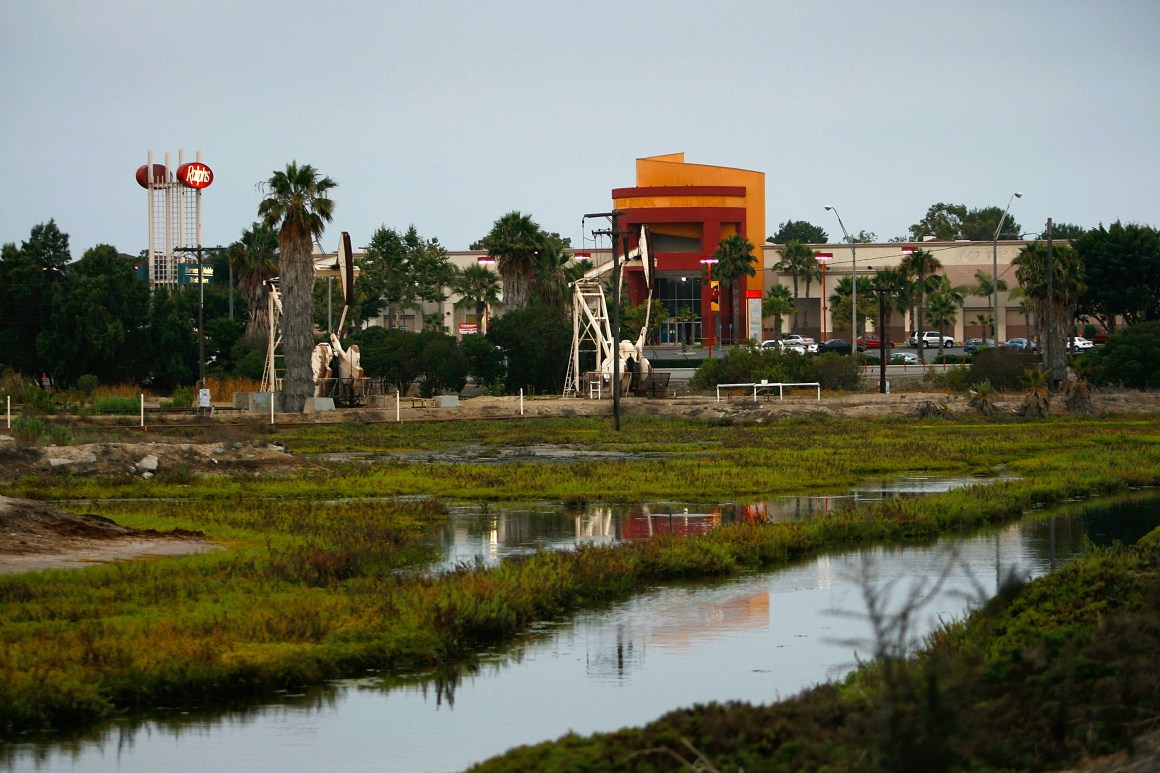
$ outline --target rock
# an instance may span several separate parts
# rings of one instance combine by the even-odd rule
[[[53,468],[74,464],[75,460],[67,458],[49,458],[48,461],[50,466]]]
[[[151,454],[144,457],[136,463],[136,468],[144,472],[149,473],[155,472],[158,469],[159,461],[157,456]]]

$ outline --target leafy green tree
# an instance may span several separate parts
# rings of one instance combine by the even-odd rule
[[[226,249],[226,257],[231,267],[234,281],[247,307],[245,334],[258,338],[267,338],[269,325],[268,300],[269,291],[267,282],[277,276],[279,268],[278,235],[276,230],[260,222],[255,222],[247,229],[243,230],[241,238]]]
[[[1076,372],[1097,386],[1116,385],[1139,389],[1160,389],[1160,322],[1150,321],[1139,323],[1109,336],[1105,345],[1084,354],[1075,360]]]
[[[190,386],[195,384],[199,375],[198,358],[199,349],[196,328],[187,311],[170,290],[160,286],[151,294],[146,343],[143,362],[153,389],[168,392],[179,386]]]
[[[770,287],[762,301],[762,317],[774,317],[774,324],[775,338],[781,335],[783,318],[796,312],[796,307],[793,296],[789,288],[780,284],[775,284]]]
[[[467,335],[462,337],[459,347],[467,362],[467,373],[475,383],[486,390],[493,390],[502,385],[506,371],[502,349],[493,344],[483,335]]]
[[[403,309],[413,297],[413,281],[409,275],[407,263],[407,246],[404,242],[403,235],[382,225],[373,235],[359,262],[360,272],[355,284],[365,293],[367,300],[360,308],[360,319],[369,319],[376,316],[385,309],[391,318],[391,327],[400,326]]]
[[[1129,326],[1146,320],[1160,320],[1160,233],[1150,226],[1131,224],[1125,225],[1117,221],[1107,228],[1102,225],[1076,238],[1072,245],[1082,264],[1085,287],[1078,304],[1080,314],[1097,318],[1108,331],[1115,331],[1116,317],[1121,317]]]
[[[1016,267],[1016,275],[1025,296],[1030,302],[1044,341],[1041,346],[1047,370],[1057,379],[1062,379],[1066,354],[1066,342],[1072,330],[1078,304],[1084,290],[1084,266],[1077,252],[1065,243],[1053,244],[1051,254],[1052,271],[1048,270],[1048,250],[1045,242],[1037,241],[1024,247],[1012,262]],[[1053,325],[1048,326],[1047,312],[1050,304]],[[1051,351],[1051,361],[1046,360],[1048,347]],[[1050,294],[1048,288],[1049,275],[1052,285]],[[1051,347],[1045,345],[1050,336]]]
[[[480,327],[480,333],[486,333],[486,310],[499,304],[500,294],[499,278],[487,267],[477,264],[468,266],[457,272],[450,285],[452,292],[461,296],[454,304],[455,308],[473,308]]]
[[[245,326],[240,322],[224,316],[205,321],[206,347],[207,358],[214,358],[214,369],[226,373],[232,373],[234,365],[233,350],[237,343],[245,334]]]
[[[930,206],[924,218],[909,228],[912,240],[919,241],[925,236],[932,236],[940,240],[955,240],[959,238],[962,232],[962,224],[968,213],[965,205],[950,204],[941,202]]]
[[[538,253],[545,244],[545,234],[531,217],[514,210],[497,219],[490,231],[478,244],[496,259],[497,269],[503,281],[504,303],[509,312],[526,308],[531,300],[531,292],[538,261]]]
[[[539,305],[534,305],[520,310],[507,312],[493,323],[487,335],[488,339],[504,352],[507,362],[505,386],[507,393],[512,394],[523,388],[534,394],[562,394],[570,352],[572,333],[570,316],[561,308]]]
[[[830,296],[829,307],[835,331],[847,331],[851,320],[852,283],[850,276],[842,276],[836,282]],[[855,337],[862,335],[867,319],[877,320],[877,297],[874,291],[874,281],[869,277],[857,277],[857,315]]]
[[[998,236],[999,240],[1015,240],[1020,238],[1023,228],[1014,219],[1008,210],[1005,218],[1003,217],[1005,211],[1002,207],[992,206],[976,209],[970,209],[962,219],[959,231],[955,238],[976,241],[992,241],[995,237],[995,233],[1002,218],[1003,224]]]
[[[442,331],[436,330],[425,330],[419,334],[420,347],[418,361],[420,370],[419,377],[420,396],[428,397],[446,392],[461,392],[466,383],[468,368],[467,360],[460,351],[455,338]]]
[[[1087,233],[1089,229],[1083,227],[1072,223],[1053,223],[1053,238],[1063,240],[1075,240]]]
[[[740,291],[742,277],[752,277],[756,275],[753,253],[754,247],[745,237],[739,234],[733,234],[721,240],[714,255],[717,262],[712,266],[712,276],[724,287],[730,291],[730,309],[728,339],[730,343],[737,343],[738,333],[742,326],[740,313],[743,305],[740,300]]]
[[[649,329],[646,341],[655,341],[665,322],[669,320],[669,312],[661,301],[654,299],[648,304],[642,303],[635,305],[626,293],[621,309],[620,318],[621,324],[619,340],[636,340],[645,324],[647,318]]]
[[[259,214],[267,227],[279,227],[280,282],[283,309],[282,326],[282,347],[285,370],[282,397],[284,410],[292,413],[301,411],[314,390],[311,356],[314,345],[313,326],[313,303],[314,271],[312,255],[312,240],[321,238],[326,223],[332,221],[334,204],[328,193],[337,185],[331,178],[322,176],[309,164],[299,166],[295,160],[282,171],[276,171],[268,181],[268,193],[259,206]]]
[[[53,290],[60,282],[71,258],[67,234],[62,233],[53,220],[32,227],[29,239],[18,248],[12,243],[5,244],[0,250],[0,362],[31,377],[49,369],[49,363],[37,352],[37,335],[48,326],[52,313]]]
[[[803,244],[828,244],[828,234],[824,229],[803,220],[788,220],[779,224],[777,232],[773,235],[767,238],[767,242],[776,244],[785,245],[795,240]]]
[[[372,327],[360,332],[356,339],[360,349],[360,363],[367,377],[380,380],[384,386],[384,392],[389,388],[397,389],[402,396],[408,394],[412,386],[422,373],[421,351],[423,346],[420,334],[404,330]]]
[[[93,374],[104,384],[136,383],[144,374],[144,353],[148,350],[146,328],[149,312],[149,292],[147,284],[137,278],[132,262],[108,245],[99,245],[88,250],[77,263],[70,265],[53,288],[52,305],[53,312],[48,324],[37,336],[37,351],[60,386],[72,386],[81,375]],[[182,324],[188,328],[190,324],[187,317]]]

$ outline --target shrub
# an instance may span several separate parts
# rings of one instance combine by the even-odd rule
[[[1110,335],[1103,346],[1076,358],[1074,366],[1077,373],[1095,385],[1120,385],[1131,388],[1147,389],[1160,387],[1160,322],[1146,322],[1137,324]]]
[[[698,368],[689,385],[693,390],[709,390],[723,383],[753,383],[765,379],[771,382],[812,382],[817,381],[827,388],[849,388],[847,379],[852,378],[852,384],[857,385],[858,372],[851,358],[833,354],[818,358],[792,351],[746,347],[738,347],[731,350],[724,358],[707,360]],[[822,360],[826,361],[824,368],[827,382],[823,382],[820,376],[818,363]],[[830,364],[838,360],[846,360],[835,364]]]
[[[91,399],[93,393],[99,384],[99,380],[97,376],[90,374],[86,374],[79,377],[77,381],[77,389],[84,395],[85,399]]]
[[[858,387],[860,380],[860,369],[852,357],[840,355],[833,353],[826,353],[815,360],[814,368],[816,379],[825,389],[850,391]]]
[[[992,388],[999,391],[1020,389],[1023,373],[1038,366],[1038,355],[1034,353],[1001,347],[978,352],[971,363],[968,384],[976,384],[985,380],[989,382]]]
[[[139,398],[108,396],[99,398],[95,400],[93,406],[94,412],[98,414],[115,415],[132,415],[138,413],[140,408]]]
[[[46,425],[42,420],[31,417],[21,416],[14,419],[12,423],[12,432],[15,442],[20,446],[33,446],[39,444],[44,438],[46,431]]]

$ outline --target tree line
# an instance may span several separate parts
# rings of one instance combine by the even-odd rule
[[[362,345],[366,374],[404,391],[414,386],[429,393],[459,389],[468,377],[492,390],[550,392],[562,390],[571,335],[570,284],[585,268],[569,260],[569,240],[541,228],[530,215],[516,211],[503,214],[471,248],[486,250],[495,260],[496,272],[480,264],[457,269],[438,239],[384,225],[375,231],[359,259],[352,306],[342,335]],[[95,245],[73,263],[67,237],[52,220],[33,227],[27,241],[0,249],[0,367],[68,388],[87,373],[106,383],[144,384],[160,391],[194,383],[198,374],[197,286],[160,287],[153,291],[135,273],[132,259],[109,245]],[[283,308],[286,405],[291,411],[313,393],[310,350],[332,323],[327,283],[315,282],[311,253],[333,216],[335,182],[308,165],[293,163],[273,174],[255,220],[226,250],[207,259],[215,273],[204,289],[205,337],[208,373],[259,379],[265,360],[269,279],[279,277]],[[1116,223],[1087,230],[1064,224],[1053,227],[1053,313],[1048,315],[1045,241],[1031,242],[1016,261],[1021,301],[1030,326],[1042,331],[1049,315],[1062,330],[1094,320],[1107,330],[1160,317],[1160,239],[1152,226]],[[907,314],[910,328],[948,329],[964,309],[967,296],[993,298],[996,286],[989,272],[977,271],[974,283],[952,287],[931,251],[918,248],[897,267],[858,279],[857,331],[880,312],[874,286],[896,287],[885,314]],[[810,245],[827,242],[826,231],[808,222],[789,220],[767,240],[781,245],[775,269],[791,276],[794,289],[775,284],[763,300],[762,311],[780,329],[784,318],[794,314],[796,326],[809,326],[808,312],[798,290],[820,280],[820,268]],[[752,244],[736,233],[719,243],[709,277],[722,287],[722,339],[737,344],[742,325],[741,278],[756,275]],[[911,228],[911,236],[991,239],[1003,214],[997,207],[974,209],[939,203]],[[406,315],[453,295],[482,322],[490,309],[502,306],[504,313],[477,337],[450,337],[439,314],[423,318],[418,331],[399,330]],[[842,276],[829,299],[836,329],[847,330],[851,321],[851,280]],[[621,301],[622,337],[635,338],[647,314],[626,296]],[[658,331],[671,313],[654,300],[650,325]],[[1020,238],[1022,226],[1007,218],[999,238]],[[993,329],[994,308],[972,320],[983,330]],[[231,291],[241,296],[243,310],[235,319]],[[381,316],[390,330],[364,327]],[[852,240],[873,240],[875,235],[862,232]]]

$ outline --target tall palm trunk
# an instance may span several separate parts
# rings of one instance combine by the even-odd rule
[[[283,309],[282,321],[284,368],[285,375],[282,389],[283,410],[287,412],[302,412],[306,399],[314,394],[313,373],[310,359],[313,346],[313,304],[312,299],[314,275],[309,236],[293,233],[297,229],[283,227],[280,237],[280,279]]]

